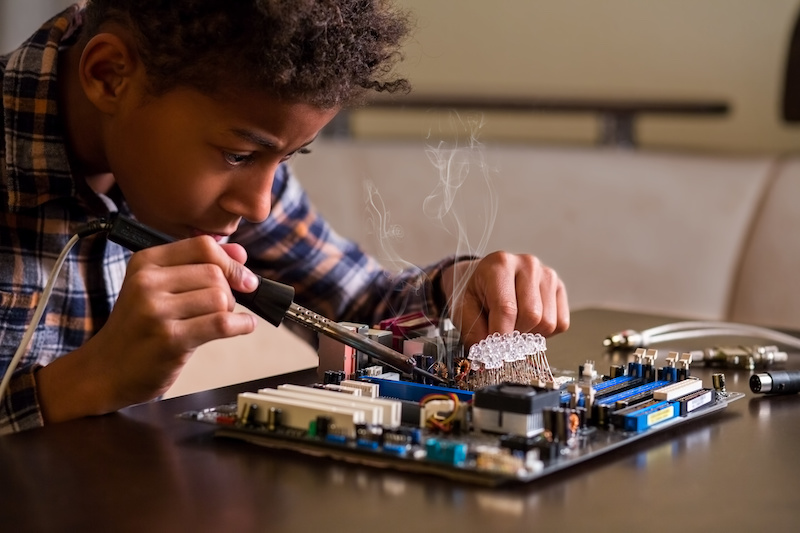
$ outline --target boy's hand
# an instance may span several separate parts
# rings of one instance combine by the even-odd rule
[[[452,307],[450,315],[456,327],[460,330],[464,344],[467,348],[495,332],[508,333],[514,331],[539,333],[548,336],[565,331],[569,326],[569,308],[565,286],[554,270],[544,265],[534,256],[496,252],[476,261],[459,262],[443,272],[442,286]]]
[[[37,373],[43,413],[49,421],[110,412],[129,405],[150,400],[164,393],[176,379],[181,369],[196,348],[209,341],[253,332],[256,324],[253,315],[232,312],[235,304],[231,288],[248,294],[257,287],[258,280],[243,264],[247,255],[240,246],[233,244],[218,245],[211,237],[201,236],[143,250],[131,257],[119,297],[107,322],[97,334],[78,350],[55,361]],[[58,407],[47,401],[51,393],[63,405],[63,394],[78,394],[72,400],[73,408],[84,405],[84,413],[72,412],[65,418]],[[63,371],[69,372],[69,364],[82,364],[81,378],[75,382],[54,379]]]

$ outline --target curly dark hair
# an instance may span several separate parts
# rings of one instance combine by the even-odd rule
[[[153,93],[160,94],[181,85],[193,87],[208,93],[238,85],[267,91],[279,98],[305,102],[325,109],[362,103],[368,91],[408,92],[410,83],[392,72],[401,57],[400,46],[410,30],[409,15],[385,0],[89,0],[86,9],[85,37],[89,38],[102,30],[105,23],[116,22],[132,30],[138,50],[147,71]]]

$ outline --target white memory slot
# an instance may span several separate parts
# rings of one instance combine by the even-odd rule
[[[267,388],[258,390],[258,394],[269,396],[273,396],[293,398],[300,400],[330,405],[363,410],[365,415],[366,422],[372,424],[383,425],[383,416],[384,412],[381,406],[361,401],[362,397],[333,392],[334,396],[322,396],[307,393],[308,387],[304,387],[305,390],[297,390],[281,388],[277,389]]]
[[[379,406],[383,409],[383,426],[393,428],[400,426],[402,417],[402,403],[396,400],[392,400],[385,398],[371,398],[363,395],[359,397],[346,396],[348,400]],[[290,384],[278,385],[278,390],[297,390],[326,399],[331,398],[338,398],[342,394],[327,390]]]
[[[373,398],[377,398],[379,395],[379,386],[378,384],[361,381],[353,380],[343,380],[339,385],[359,389],[362,391],[362,396]]]
[[[343,386],[335,384],[327,384],[323,385],[324,389],[336,392],[348,394],[352,396],[362,396],[362,390],[358,388],[352,387]]]
[[[363,410],[339,406],[327,405],[321,402],[316,402],[287,397],[272,396],[255,393],[240,393],[237,399],[237,411],[240,419],[248,405],[258,405],[255,415],[255,420],[267,424],[270,408],[281,409],[281,424],[293,428],[307,430],[311,421],[322,415],[330,417],[331,421],[347,436],[355,438],[355,425],[366,423],[366,418]]]
[[[691,378],[687,378],[687,379],[673,383],[664,387],[657,389],[653,392],[653,398],[657,400],[670,401],[674,400],[678,398],[697,391],[703,387],[701,379]]]

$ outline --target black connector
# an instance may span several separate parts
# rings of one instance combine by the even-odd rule
[[[751,391],[755,393],[776,394],[791,394],[800,392],[800,371],[772,371],[762,373],[754,374],[750,377],[749,384]]]

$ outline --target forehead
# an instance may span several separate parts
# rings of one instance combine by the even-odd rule
[[[277,98],[266,92],[242,89],[238,90],[230,89],[209,94],[192,88],[181,87],[172,90],[163,96],[164,104],[196,118],[196,122],[202,125],[203,129],[224,133],[267,148],[282,149],[295,144],[303,145],[312,140],[323,126],[333,118],[339,110],[322,108],[300,101],[294,101]]]

